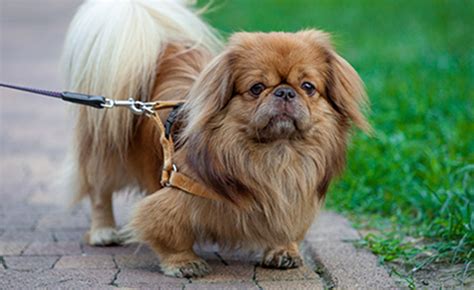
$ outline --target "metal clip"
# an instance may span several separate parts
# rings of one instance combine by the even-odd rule
[[[151,115],[155,113],[154,109],[153,109],[156,104],[156,102],[144,102],[135,100],[131,98],[127,100],[120,100],[106,99],[104,104],[102,105],[104,108],[123,107],[127,107],[133,114],[138,115],[142,115],[144,114]]]
[[[164,186],[169,187],[171,187],[171,181],[170,183],[171,176],[171,172],[168,174],[170,174],[168,179],[164,185]],[[176,164],[173,163],[172,166],[172,172],[178,172],[178,168],[177,168]]]

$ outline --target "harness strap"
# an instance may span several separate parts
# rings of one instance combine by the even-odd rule
[[[172,171],[169,178],[168,182],[168,186],[173,187],[188,193],[201,197],[218,201],[223,201],[222,197],[213,191],[199,183],[198,183],[185,175],[181,173],[176,171]]]
[[[184,101],[167,101],[165,102],[157,102],[153,109],[156,110],[154,114],[147,115],[152,118],[160,133],[160,141],[163,153],[163,167],[161,179],[161,185],[164,187],[172,187],[193,195],[217,201],[222,201],[222,197],[212,190],[179,172],[177,166],[173,163],[174,143],[170,132],[172,124],[168,124],[166,129],[156,111],[162,109],[175,108],[182,105]],[[176,119],[176,111],[174,111],[173,119]]]

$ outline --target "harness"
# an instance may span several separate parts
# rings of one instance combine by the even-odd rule
[[[153,120],[156,127],[160,133],[160,142],[163,153],[163,166],[160,183],[164,187],[171,187],[196,196],[216,201],[223,201],[222,197],[211,189],[180,172],[173,161],[173,157],[175,149],[172,133],[173,126],[178,117],[180,109],[184,105],[185,101],[165,101],[143,102],[132,99],[124,100],[116,100],[103,97],[69,92],[59,92],[36,89],[0,83],[0,87],[4,87],[60,99],[77,104],[89,106],[98,109],[110,109],[116,107],[126,107],[133,113],[137,115],[144,115]],[[159,110],[172,109],[164,125],[158,114]]]
[[[183,101],[157,101],[153,108],[154,114],[145,114],[154,120],[155,125],[160,133],[160,142],[163,153],[163,167],[161,177],[161,185],[164,187],[172,187],[193,195],[217,201],[223,201],[222,197],[204,185],[197,182],[179,171],[177,166],[173,161],[174,150],[175,148],[172,133],[171,135],[172,128],[178,116],[180,109],[184,103]],[[156,112],[163,109],[168,109],[173,108],[169,115],[164,125]]]

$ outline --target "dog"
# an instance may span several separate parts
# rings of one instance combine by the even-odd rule
[[[160,184],[163,156],[159,132],[150,118],[134,115],[125,109],[104,110],[82,107],[78,108],[72,157],[67,174],[76,202],[88,196],[91,202],[91,227],[86,237],[89,244],[99,246],[120,243],[122,238],[116,228],[112,204],[113,193],[128,187],[136,187],[147,195],[138,203],[127,229],[131,231],[133,238],[150,246],[159,257],[162,270],[166,275],[178,277],[198,277],[210,273],[210,266],[193,251],[194,243],[211,242],[227,249],[240,248],[263,251],[262,266],[283,269],[299,267],[303,263],[298,247],[322,205],[331,180],[340,174],[345,166],[346,148],[353,125],[367,132],[371,130],[364,113],[368,103],[363,83],[353,67],[333,50],[329,34],[318,30],[305,30],[294,33],[234,33],[225,46],[215,31],[194,12],[188,0],[137,0],[111,1],[89,0],[82,5],[73,20],[66,38],[63,61],[68,90],[123,100],[131,98],[143,101],[185,100],[185,104],[179,111],[179,129],[174,133],[177,146],[173,159],[180,172],[219,195],[220,201],[198,196]],[[159,113],[164,123],[170,110]]]

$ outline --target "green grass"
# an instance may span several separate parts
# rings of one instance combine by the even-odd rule
[[[356,132],[349,152],[348,167],[343,177],[332,185],[327,201],[328,207],[348,215],[360,226],[378,229],[379,233],[366,236],[362,243],[380,256],[382,261],[403,260],[414,265],[414,270],[432,262],[467,263],[473,259],[474,237],[474,39],[474,1],[466,0],[441,1],[431,0],[374,1],[292,0],[214,0],[214,9],[205,17],[225,35],[235,31],[269,31],[278,30],[293,31],[313,27],[331,32],[340,53],[352,63],[365,82],[372,104],[371,122],[376,130],[376,135],[373,139]]]

